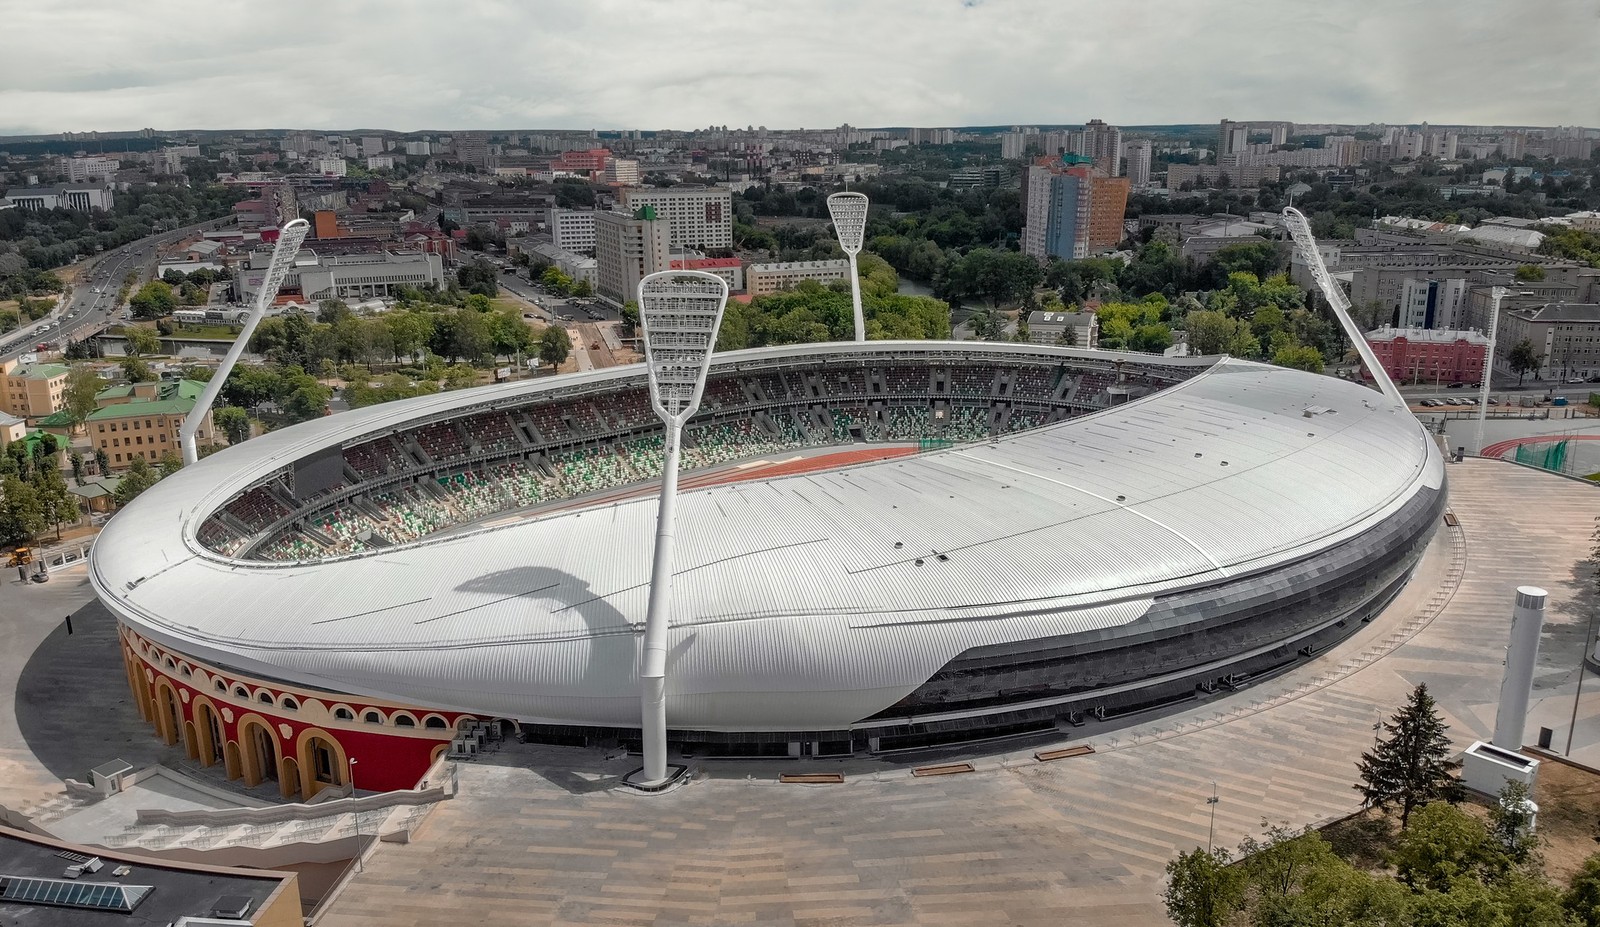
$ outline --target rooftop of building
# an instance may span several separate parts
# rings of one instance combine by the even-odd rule
[[[41,363],[19,365],[9,373],[9,377],[21,379],[51,379],[64,376],[69,372],[69,368],[64,365]]]
[[[150,400],[197,399],[206,387],[202,381],[179,379],[140,384],[127,383],[115,385],[102,390],[96,394],[96,401],[101,402],[139,396],[142,392]]]
[[[85,924],[165,924],[184,918],[229,917],[235,921],[263,910],[282,890],[298,891],[293,874],[163,862],[69,844],[0,827],[0,922],[43,927],[81,927]],[[101,862],[95,871],[68,878],[67,868],[93,858]]]
[[[66,192],[87,192],[104,191],[106,186],[95,184],[64,184],[58,185],[11,188],[6,194],[7,197],[46,195],[59,195]]]
[[[742,266],[742,261],[737,258],[724,258],[675,259],[671,261],[673,268],[681,269],[732,268]]]
[[[748,269],[753,272],[778,272],[808,269],[836,269],[848,267],[848,259],[838,259],[811,261],[779,262],[751,264]]]
[[[1473,344],[1488,345],[1488,337],[1478,331],[1435,329],[1386,327],[1366,333],[1366,340],[1370,342],[1399,341],[1416,342],[1449,343],[1464,341]]]
[[[1540,307],[1513,309],[1509,313],[1532,322],[1600,322],[1600,304],[1586,303],[1553,303]]]
[[[1029,313],[1028,318],[1028,325],[1051,324],[1079,325],[1084,324],[1089,320],[1095,318],[1095,314],[1090,312],[1076,311],[1065,312],[1036,310]]]

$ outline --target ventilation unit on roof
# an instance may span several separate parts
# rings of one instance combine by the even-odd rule
[[[243,920],[249,912],[253,903],[251,898],[247,896],[232,895],[219,897],[212,905],[206,916],[224,920]]]
[[[1323,406],[1309,406],[1304,409],[1303,413],[1304,417],[1310,418],[1319,415],[1326,415],[1337,414],[1337,410]]]

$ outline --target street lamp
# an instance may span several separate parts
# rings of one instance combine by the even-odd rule
[[[864,232],[868,210],[868,196],[858,192],[839,192],[830,195],[826,200],[841,248],[848,256],[856,342],[866,341],[860,285],[857,267],[857,256],[863,246]]]
[[[1481,379],[1478,416],[1475,434],[1475,454],[1481,454],[1483,446],[1483,437],[1495,355],[1499,316],[1502,300],[1509,294],[1506,287],[1496,286],[1491,288],[1491,315],[1488,329],[1488,342]],[[1513,295],[1520,296],[1532,296],[1532,292],[1524,291]]]
[[[642,769],[634,773],[642,778],[627,784],[654,792],[673,781],[667,770],[665,678],[671,611],[671,592],[679,457],[683,425],[699,407],[718,331],[729,290],[724,279],[706,272],[667,270],[644,276],[638,287],[639,316],[645,347],[647,374],[652,408],[665,425],[663,474],[640,669]]]
[[[311,226],[305,219],[295,219],[283,226],[273,251],[266,276],[257,292],[253,307],[235,341],[180,428],[180,441],[183,463],[187,467],[197,461],[196,432],[224,385],[232,369],[245,349],[257,325],[274,299]]]
[[[360,829],[359,810],[355,810],[353,814],[356,839],[356,864],[358,872],[363,872],[361,834]],[[349,771],[350,793],[353,800],[356,796],[355,777],[357,758],[351,757],[348,761]]]
[[[1217,783],[1213,779],[1213,795],[1207,799],[1207,803],[1210,807],[1210,826],[1208,834],[1208,853],[1212,852],[1214,837],[1216,808],[1219,802],[1219,797],[1217,793]]]

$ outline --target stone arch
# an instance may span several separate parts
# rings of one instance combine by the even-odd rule
[[[220,715],[211,699],[206,696],[196,694],[192,700],[191,708],[196,736],[196,749],[199,759],[203,766],[210,766],[221,760],[225,761],[226,730],[222,722]],[[230,772],[230,778],[237,773]]]
[[[155,679],[154,690],[155,717],[158,734],[168,746],[177,744],[183,735],[183,711],[174,685],[166,677],[162,676]]]
[[[429,763],[430,767],[442,756],[446,753],[450,745],[442,743],[435,746],[431,751]]]
[[[279,774],[282,750],[271,724],[259,715],[250,713],[241,716],[237,724],[239,752],[241,761],[241,773],[247,787],[253,787],[270,778],[276,778]]]
[[[243,774],[242,759],[238,741],[228,740],[224,748],[224,756],[225,772],[230,780],[240,778]]]
[[[310,800],[321,790],[332,787],[336,788],[345,786],[348,780],[349,758],[342,745],[335,736],[320,728],[306,728],[297,736],[296,751],[301,777],[301,793],[304,800]]]

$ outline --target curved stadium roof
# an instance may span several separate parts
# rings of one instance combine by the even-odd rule
[[[893,704],[970,647],[1119,626],[1140,617],[1157,594],[1220,583],[1314,554],[1383,522],[1418,491],[1444,483],[1438,450],[1406,409],[1355,383],[1250,362],[1221,359],[1200,375],[1130,404],[988,442],[830,471],[695,489],[680,496],[669,705],[672,726],[710,730],[839,729]],[[654,497],[559,512],[332,561],[282,564],[227,559],[201,547],[194,536],[205,516],[285,463],[353,437],[528,393],[522,383],[392,403],[285,429],[208,458],[155,486],[112,520],[96,545],[91,576],[104,602],[141,633],[201,660],[309,686],[527,721],[626,727],[638,724],[636,658],[645,609],[656,505]],[[713,370],[773,358],[849,353],[856,346],[816,345],[718,355]],[[948,357],[995,346],[876,342],[863,348]],[[1079,361],[1109,354],[1027,347]]]

